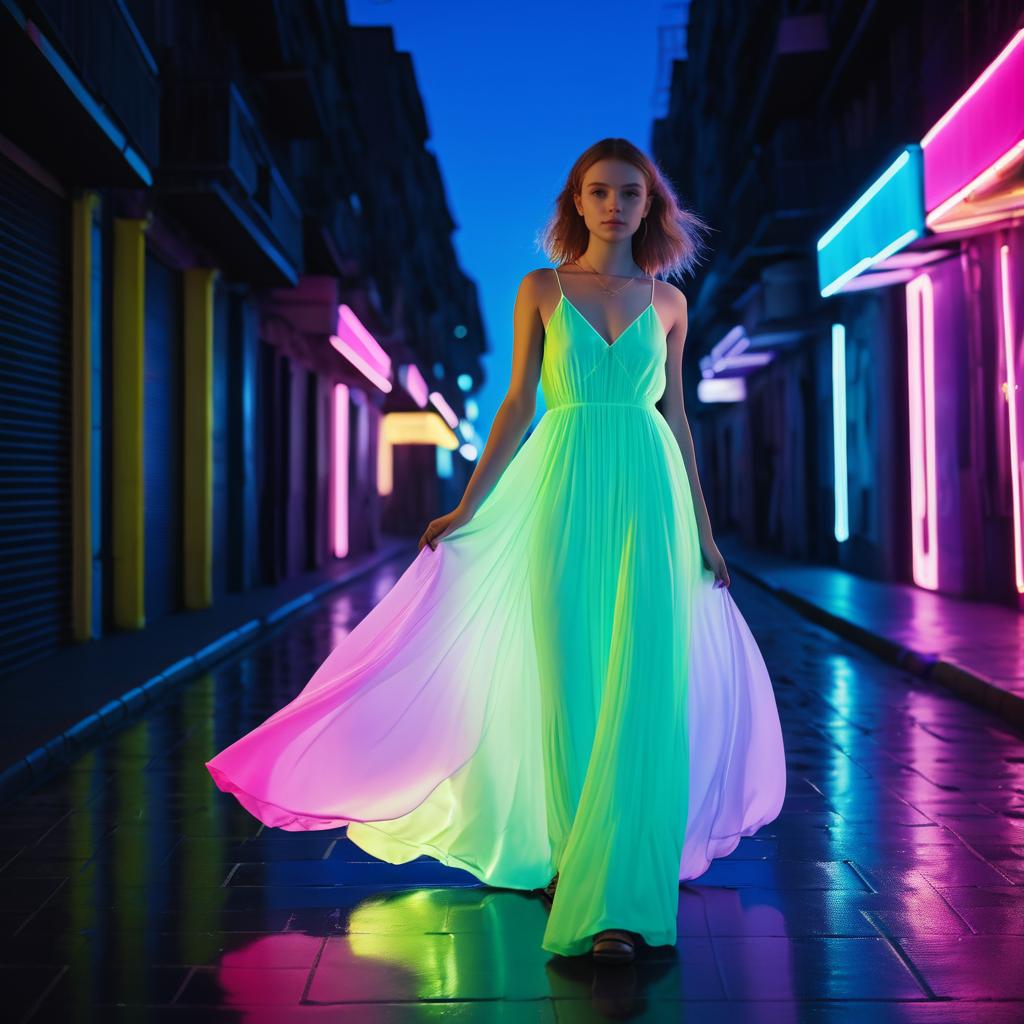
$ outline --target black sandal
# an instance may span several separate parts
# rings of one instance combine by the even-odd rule
[[[635,940],[630,932],[620,929],[606,929],[594,936],[592,943],[592,958],[602,962],[615,963],[631,962],[635,957]]]
[[[556,873],[549,883],[544,888],[540,890],[543,898],[549,903],[553,902],[556,890],[558,878],[558,873]]]

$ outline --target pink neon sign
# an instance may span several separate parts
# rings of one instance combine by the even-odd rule
[[[1013,313],[1009,245],[1002,244],[999,255],[1001,312],[1001,320],[1006,366],[1006,394],[1008,409],[1009,451],[1011,474],[1014,551],[1015,586],[1019,594],[1024,592],[1024,526],[1022,522],[1022,502],[1021,457],[1018,384],[1017,379],[1017,359],[1015,329]]]
[[[923,152],[925,205],[930,221],[965,197],[971,191],[988,183],[982,176],[1006,169],[1008,160],[1021,154],[1021,126],[1024,122],[1024,29],[1021,29],[971,86],[925,135],[921,143]]]
[[[936,466],[934,293],[930,276],[923,272],[906,285],[909,407],[909,449],[911,489],[912,547],[912,570],[915,583],[921,587],[934,590],[938,588],[937,470]]]
[[[458,418],[450,406],[439,391],[432,391],[429,395],[429,400],[434,406],[453,430],[458,425]]]
[[[429,399],[429,387],[415,363],[410,363],[399,366],[399,379],[406,391],[413,399],[420,408],[426,407]]]
[[[333,438],[331,496],[332,506],[331,510],[332,550],[336,557],[344,557],[349,553],[348,488],[349,466],[349,388],[343,384],[336,384],[333,391]]]
[[[391,358],[362,323],[354,311],[346,304],[338,306],[338,314],[335,334],[330,337],[330,344],[370,381],[382,391],[386,393],[393,389],[390,379],[391,369]]]

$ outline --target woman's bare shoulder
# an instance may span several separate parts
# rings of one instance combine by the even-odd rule
[[[656,308],[666,326],[670,339],[677,335],[684,336],[687,328],[688,313],[686,297],[680,289],[668,281],[656,279],[654,300]]]
[[[559,288],[551,267],[542,267],[527,272],[520,281],[517,292],[519,301],[527,303],[538,310],[549,305],[551,296],[558,296]]]
[[[551,285],[555,284],[554,267],[540,267],[527,272],[520,281],[519,287],[521,291],[541,292]]]
[[[666,280],[656,279],[655,288],[655,294],[657,298],[662,300],[666,305],[677,309],[685,313],[687,306],[687,302],[685,294],[674,284]]]

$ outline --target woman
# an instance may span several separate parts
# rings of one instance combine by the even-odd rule
[[[207,763],[215,782],[267,825],[294,831],[347,825],[347,838],[382,860],[398,864],[424,854],[468,871],[488,885],[545,892],[552,902],[541,947],[562,956],[587,953],[604,960],[632,960],[638,938],[653,946],[675,942],[679,880],[693,878],[778,814],[786,786],[783,747],[771,684],[757,645],[729,593],[729,572],[714,542],[683,406],[682,357],[687,321],[684,294],[655,275],[691,271],[701,251],[704,222],[682,208],[652,160],[624,139],[604,139],[582,153],[571,171],[543,240],[558,269],[534,270],[522,280],[515,306],[512,381],[458,508],[428,523],[414,561],[387,594],[333,651],[293,701]],[[519,445],[534,416],[538,380],[548,408],[526,441]]]

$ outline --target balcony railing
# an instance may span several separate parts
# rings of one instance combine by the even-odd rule
[[[85,85],[119,120],[142,156],[152,166],[157,162],[159,155],[159,86],[157,65],[150,51],[123,4],[110,0],[35,0],[34,6],[42,16],[40,28],[54,38]]]
[[[731,249],[737,255],[745,251],[748,257],[776,257],[782,255],[814,252],[814,228],[828,209],[834,193],[832,161],[819,159],[777,160],[752,160],[736,188],[729,206],[732,212],[727,230]]]
[[[222,79],[184,80],[167,83],[163,111],[164,151],[160,183],[161,189],[197,214],[200,229],[214,226],[203,221],[213,198],[224,217],[253,241],[277,269],[268,268],[268,275],[256,274],[273,284],[280,275],[293,280],[302,263],[302,217],[300,208],[275,165],[259,125],[234,82]],[[241,258],[252,273],[252,262],[242,253]],[[196,202],[188,203],[189,196],[198,197]]]

